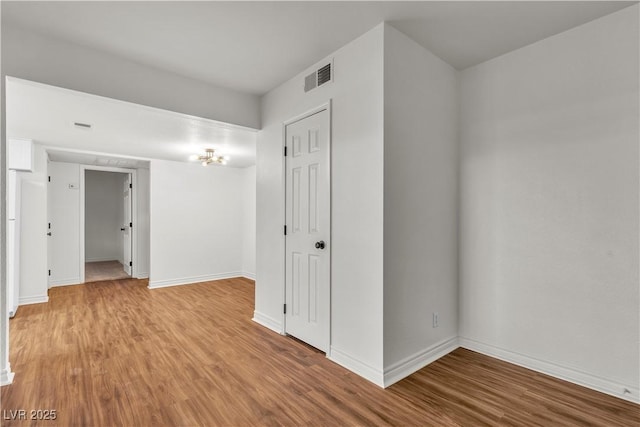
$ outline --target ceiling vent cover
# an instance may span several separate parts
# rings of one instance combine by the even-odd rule
[[[79,129],[83,129],[88,130],[92,128],[92,125],[87,123],[77,122],[73,122],[73,126]]]
[[[327,83],[331,82],[333,77],[332,70],[332,63],[330,62],[305,77],[304,91],[308,92],[313,89]]]
[[[331,63],[329,63],[318,70],[317,73],[318,86],[320,86],[323,84],[331,81]]]

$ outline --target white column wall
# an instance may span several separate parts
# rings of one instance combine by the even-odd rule
[[[331,358],[380,385],[383,381],[382,333],[383,323],[383,113],[383,28],[382,24],[328,56],[327,60],[333,59],[334,81],[305,94],[303,90],[304,76],[311,72],[310,68],[265,95],[262,100],[262,130],[258,133],[257,154],[257,224],[256,295],[255,320],[277,331],[282,331],[284,294],[284,235],[283,122],[331,100],[332,104],[332,154],[331,158],[332,200],[331,345]]]

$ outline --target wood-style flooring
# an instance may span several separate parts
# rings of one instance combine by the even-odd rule
[[[113,261],[105,261],[89,262],[85,263],[85,283],[100,281],[124,279],[130,277],[124,270],[123,266],[119,261],[115,260]]]
[[[251,321],[254,297],[254,283],[243,279],[232,279],[149,291],[146,281],[128,279],[50,289],[50,302],[22,307],[10,322],[10,357],[15,376],[14,384],[1,388],[3,418],[8,418],[12,410],[56,410],[56,421],[2,421],[2,425],[91,426],[246,426],[253,425],[382,426],[473,426],[484,425],[551,426],[588,425],[611,426],[636,426],[640,424],[640,406],[460,348],[384,391],[325,358],[322,353],[294,339],[281,336]]]

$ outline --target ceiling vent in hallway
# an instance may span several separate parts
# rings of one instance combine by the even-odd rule
[[[90,124],[79,122],[73,122],[73,126],[76,128],[81,129],[88,130],[92,128],[92,125]]]
[[[312,73],[305,77],[304,91],[308,92],[313,89],[327,83],[331,82],[333,79],[332,66],[332,62],[329,63],[321,67]]]

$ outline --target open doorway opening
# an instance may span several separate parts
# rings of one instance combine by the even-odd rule
[[[133,209],[132,184],[132,174],[127,172],[120,172],[85,169],[84,202],[84,283],[100,281],[123,279],[132,277],[132,266],[133,226],[132,215]]]

